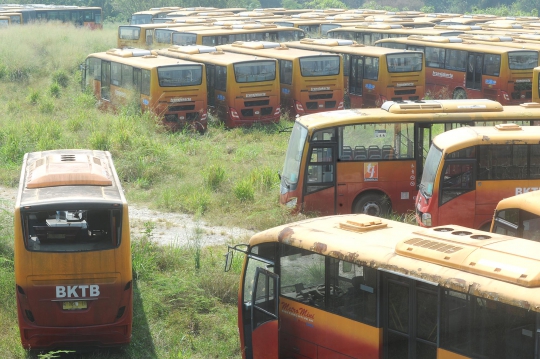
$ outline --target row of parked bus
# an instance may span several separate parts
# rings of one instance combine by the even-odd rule
[[[75,6],[61,5],[27,4],[24,5],[12,4],[7,5],[0,5],[0,27],[5,26],[27,24],[37,22],[59,21],[65,23],[72,23],[78,26],[83,26],[92,29],[102,29],[102,9],[98,7]]]

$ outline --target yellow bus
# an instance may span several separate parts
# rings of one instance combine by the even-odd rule
[[[196,45],[216,46],[220,45],[231,44],[236,41],[263,41],[278,42],[297,41],[305,37],[304,31],[297,28],[289,27],[284,27],[271,24],[255,24],[251,23],[247,24],[224,26],[218,26],[214,28],[191,30],[183,30],[175,31],[172,35],[172,44],[181,46]]]
[[[407,51],[360,45],[351,40],[321,39],[304,39],[300,41],[285,43],[288,47],[339,54],[343,56],[344,68],[343,74],[344,78],[345,100],[351,108],[379,107],[386,101],[421,100],[424,96],[425,78],[423,53],[419,52]]]
[[[456,224],[488,231],[490,227],[496,205],[501,199],[540,188],[540,147],[538,139],[540,135],[540,126],[521,126],[511,123],[493,126],[461,128],[443,133],[434,138],[432,145],[427,156],[416,202],[416,218],[419,225],[428,227],[449,224]],[[538,112],[539,104],[535,104],[528,115],[533,120],[539,119],[532,112]]]
[[[344,109],[343,61],[341,55],[289,48],[278,43],[261,41],[247,42],[238,41],[232,44],[219,46],[224,51],[277,59],[279,64],[279,74],[281,89],[281,110],[293,118],[311,113]]]
[[[117,48],[139,48],[144,49],[153,48],[155,39],[154,32],[158,29],[178,28],[193,27],[200,28],[204,26],[211,26],[211,21],[202,20],[197,18],[192,20],[186,19],[182,22],[155,23],[136,25],[121,25],[118,27],[117,44]]]
[[[11,25],[19,24],[17,25],[23,24],[23,18],[21,13],[13,12],[9,11],[5,12],[4,11],[0,11],[0,15],[4,20],[6,16],[9,19],[8,24]]]
[[[329,30],[327,34],[328,38],[345,39],[356,41],[361,44],[368,45],[374,45],[377,41],[382,39],[407,37],[411,35],[454,36],[464,33],[464,30],[453,30],[426,28],[410,28],[395,24],[390,24],[378,23],[376,24],[368,24],[350,27],[346,26],[339,28]]]
[[[247,55],[219,51],[215,48],[202,45],[194,46],[176,46],[156,51],[159,55],[191,61],[205,64],[207,81],[207,97],[209,109],[229,128],[244,126],[251,126],[256,123],[272,123],[279,122],[280,116],[280,86],[277,60]]]
[[[168,16],[168,14],[177,11],[181,9],[180,7],[165,7],[161,8],[156,8],[148,10],[137,12],[132,14],[130,22],[130,25],[136,25],[149,24],[153,23],[153,20],[157,18],[163,18]]]
[[[530,100],[532,96],[531,87],[531,81],[533,68],[538,66],[539,56],[538,51],[525,48],[496,45],[486,42],[475,42],[457,37],[425,36],[418,36],[414,35],[407,38],[386,39],[378,41],[376,46],[421,51],[425,53],[426,59],[426,92],[430,91],[431,97],[454,98],[485,98],[498,101],[505,105],[516,105]]]
[[[115,108],[132,100],[139,101],[142,111],[151,111],[162,118],[165,126],[173,131],[188,127],[203,132],[207,129],[207,102],[206,93],[207,89],[204,64],[191,62],[154,55],[149,50],[135,49],[113,49],[106,52],[95,53],[87,56],[82,79],[83,86],[92,91],[102,107],[110,107]]]
[[[27,153],[24,157],[14,215],[14,254],[17,310],[21,341],[24,348],[33,349],[89,345],[109,346],[127,344],[131,341],[133,294],[128,206],[109,151],[67,149]]]
[[[496,101],[479,99],[475,100],[427,100],[415,102],[387,102],[379,109],[355,109],[315,114],[299,118],[295,123],[292,131],[281,174],[280,203],[296,211],[317,213],[321,215],[355,213],[363,213],[380,216],[392,212],[403,214],[413,211],[419,183],[424,172],[433,170],[433,163],[426,163],[426,157],[432,138],[441,133],[460,126],[483,126],[507,122],[512,122],[532,126],[540,116],[540,106],[502,106]],[[486,212],[489,218],[493,213],[494,206]],[[463,214],[465,209],[452,209]]]
[[[229,247],[224,270],[230,270],[236,252],[241,255],[240,286],[238,294],[238,326],[242,359],[284,358],[395,359],[538,358],[540,307],[540,243],[518,238],[484,232],[454,225],[425,229],[412,225],[365,215],[345,215],[314,218],[269,229],[256,234],[247,243]]]
[[[503,199],[498,203],[494,214],[490,232],[523,238],[540,242],[540,188],[531,188],[531,191],[523,193]]]
[[[0,27],[6,27],[10,25],[11,24],[11,20],[9,16],[2,16],[0,13]]]

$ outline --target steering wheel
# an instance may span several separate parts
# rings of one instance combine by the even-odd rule
[[[330,295],[335,296],[339,296],[343,295],[344,292],[343,291],[340,287],[334,285],[330,285]],[[319,296],[324,297],[325,293],[325,285],[323,284],[319,284],[315,289],[316,292]]]

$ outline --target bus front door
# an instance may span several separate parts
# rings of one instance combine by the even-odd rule
[[[400,358],[405,359],[410,358],[437,359],[438,329],[438,289],[437,285],[383,272],[383,330],[384,344],[383,348],[384,354],[383,358],[387,359]]]
[[[469,53],[468,57],[468,61],[466,77],[466,88],[476,90],[481,90],[482,84],[482,73],[483,55],[478,53]]]
[[[279,295],[278,291],[279,285],[279,276],[263,268],[258,267],[255,272],[253,291],[251,299],[250,318],[251,325],[250,329],[251,339],[251,350],[253,354],[253,359],[278,359],[278,311]]]
[[[431,145],[432,139],[432,124],[420,123],[418,125],[417,140],[416,169],[415,173],[416,179],[416,187],[418,187],[421,181],[424,166],[427,155]]]
[[[364,56],[351,56],[350,64],[349,81],[349,85],[348,90],[350,101],[350,108],[360,108],[364,107],[363,94],[364,63]]]
[[[102,61],[101,68],[101,95],[100,93],[101,99],[105,100],[110,101],[110,84],[111,76],[110,77],[111,70],[111,63],[107,61]]]
[[[336,161],[337,153],[335,144],[318,144],[311,147],[306,168],[306,172],[304,177],[303,212],[317,212],[321,215],[329,215],[336,214]]]

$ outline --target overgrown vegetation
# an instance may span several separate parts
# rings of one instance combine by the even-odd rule
[[[107,25],[103,31],[91,31],[70,26],[50,23],[7,28],[0,31],[0,154],[0,186],[17,187],[23,155],[27,152],[64,148],[87,148],[111,151],[129,202],[147,205],[158,210],[188,212],[209,223],[255,229],[262,229],[293,220],[290,214],[278,205],[279,183],[277,172],[281,168],[289,134],[279,131],[292,125],[288,120],[272,126],[227,130],[213,121],[205,135],[189,132],[170,133],[161,126],[160,121],[149,113],[143,113],[132,103],[115,113],[99,110],[92,94],[81,90],[79,66],[88,54],[115,47],[117,25]],[[207,248],[201,246],[202,232],[196,229],[186,246],[159,247],[151,239],[154,227],[148,222],[141,237],[133,241],[133,260],[135,301],[133,343],[124,349],[108,350],[80,354],[48,353],[42,357],[122,358],[236,358],[240,356],[236,318],[237,287],[239,271],[223,274],[223,247]],[[4,329],[0,335],[1,358],[27,358],[36,356],[25,352],[20,345],[15,304],[12,240],[13,236],[12,211],[0,208],[0,322]],[[248,238],[234,238],[235,243],[246,242]]]

